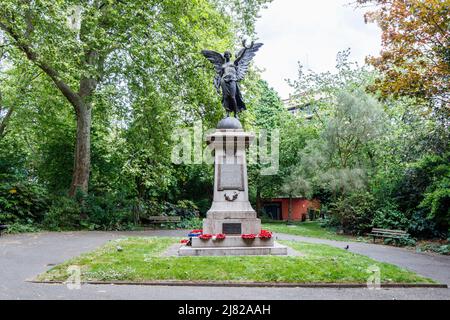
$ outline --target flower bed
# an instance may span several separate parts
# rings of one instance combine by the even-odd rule
[[[241,237],[242,239],[247,240],[253,240],[257,237],[256,236],[255,234],[242,234]]]

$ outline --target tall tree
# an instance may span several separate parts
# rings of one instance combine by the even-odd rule
[[[380,57],[369,57],[368,61],[382,73],[382,77],[376,81],[374,89],[380,90],[385,95],[404,95],[429,99],[433,101],[435,107],[444,107],[449,113],[450,91],[450,0],[357,0],[361,6],[376,4],[376,10],[368,12],[365,16],[367,22],[377,22],[382,30],[382,49]]]
[[[190,2],[180,0],[152,1],[137,0],[129,2],[108,0],[78,1],[61,0],[55,1],[6,0],[2,2],[2,9],[0,13],[0,29],[12,44],[31,62],[45,73],[71,105],[76,116],[77,127],[73,174],[69,194],[73,196],[77,190],[87,191],[91,166],[91,142],[92,110],[98,102],[99,91],[107,84],[113,82],[117,85],[126,87],[137,78],[142,79],[140,83],[134,82],[135,86],[148,87],[144,82],[153,83],[156,90],[164,81],[166,89],[168,80],[174,83],[182,81],[186,74],[195,75],[195,56],[198,52],[189,52],[183,48],[193,49],[190,43],[202,44],[209,37],[214,38],[208,45],[223,46],[227,41],[216,40],[220,36],[229,35],[230,30],[223,21],[227,19],[226,14],[222,20],[209,14],[215,10],[209,1],[205,0]],[[180,105],[193,98],[198,92],[177,86]],[[122,97],[122,102],[129,105],[130,101]],[[126,89],[122,92],[126,94],[131,90]],[[198,102],[190,104],[198,107]],[[146,72],[146,77],[142,76]]]
[[[271,131],[279,129],[282,116],[286,111],[276,91],[268,85],[266,81],[259,79],[254,82],[254,90],[252,90],[255,98],[250,105],[249,110],[251,114],[246,118],[251,118],[251,124],[255,131],[259,133],[259,162],[255,164],[251,164],[249,167],[250,185],[255,188],[256,200],[256,211],[260,213],[262,205],[261,201],[262,193],[267,186],[270,185],[273,177],[265,168],[273,165],[271,155],[277,150],[272,150],[271,145],[274,138]],[[264,150],[268,151],[263,153],[260,151]]]

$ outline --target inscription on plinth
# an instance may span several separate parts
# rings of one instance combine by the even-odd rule
[[[223,223],[222,226],[222,233],[231,235],[236,234],[236,235],[241,234],[241,229],[242,231],[241,224],[239,223]]]
[[[222,163],[218,163],[218,191],[235,190],[244,191],[244,168],[242,163],[227,163],[224,156]]]

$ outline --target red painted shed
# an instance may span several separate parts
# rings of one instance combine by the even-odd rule
[[[287,221],[289,212],[289,198],[274,198],[270,199],[263,199],[263,210],[274,220],[280,220]],[[301,221],[304,214],[307,219],[308,208],[320,209],[320,204],[319,200],[314,199],[310,200],[303,198],[292,198],[292,220],[297,221]]]

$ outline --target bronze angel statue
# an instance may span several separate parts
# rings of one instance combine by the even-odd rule
[[[227,50],[223,55],[217,52],[208,50],[204,50],[201,52],[214,66],[216,73],[214,80],[214,86],[220,95],[220,87],[222,90],[222,104],[226,111],[228,118],[231,112],[233,112],[235,117],[238,118],[238,113],[246,109],[239,87],[238,82],[243,79],[249,67],[250,62],[256,53],[263,44],[252,42],[248,47],[244,40],[243,45],[244,47],[237,53],[235,61],[231,63],[231,53]]]

